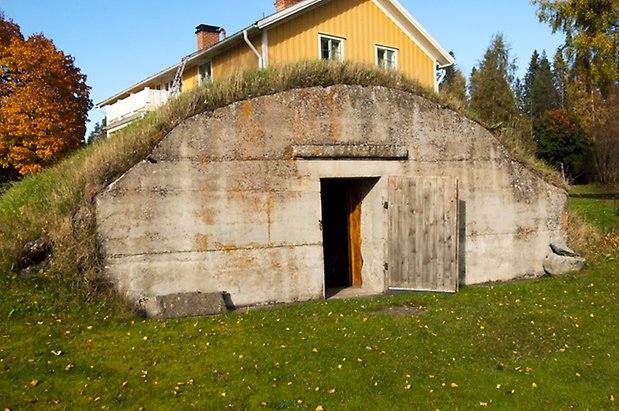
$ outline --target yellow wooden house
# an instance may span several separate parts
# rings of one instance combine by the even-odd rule
[[[196,29],[198,50],[182,59],[179,63],[154,75],[99,103],[97,107],[106,109],[108,132],[114,132],[145,113],[164,103],[179,91],[187,91],[206,82],[224,79],[240,71],[285,64],[298,61],[316,59],[347,60],[379,65],[387,69],[396,69],[424,85],[438,90],[437,70],[454,64],[453,58],[419,23],[397,0],[277,0],[275,13],[258,21],[235,34],[227,37],[224,29],[214,26],[201,24]]]

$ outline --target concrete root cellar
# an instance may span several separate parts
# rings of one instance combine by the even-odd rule
[[[457,113],[416,95],[387,88],[338,85],[294,90],[241,102],[188,119],[165,137],[149,156],[108,187],[97,197],[97,228],[104,264],[104,274],[121,294],[149,317],[168,316],[156,302],[160,297],[170,295],[224,293],[229,305],[242,306],[322,299],[331,288],[355,289],[362,293],[384,293],[391,289],[456,291],[459,284],[471,284],[542,275],[549,242],[563,242],[566,193],[518,163],[488,130]]]

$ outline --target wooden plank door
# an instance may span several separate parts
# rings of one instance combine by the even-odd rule
[[[362,269],[363,261],[361,251],[361,191],[359,182],[352,182],[348,188],[348,217],[349,245],[350,269],[351,285],[359,289],[362,285]]]
[[[388,234],[388,276],[389,288],[393,290],[412,290],[458,292],[458,183],[456,179],[440,177],[390,177],[388,183],[388,209],[389,213]]]

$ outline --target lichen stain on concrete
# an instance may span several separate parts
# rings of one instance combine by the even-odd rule
[[[340,104],[336,104],[336,91],[335,87],[330,87],[327,96],[327,105],[329,121],[329,133],[331,137],[334,141],[338,141],[342,139],[341,122],[340,111],[341,109]]]
[[[216,217],[220,212],[221,211],[215,208],[205,208],[200,211],[196,211],[194,215],[199,219],[205,224],[207,225],[211,225],[215,224],[216,218]]]
[[[196,234],[195,237],[195,246],[196,250],[201,251],[208,251],[209,249],[209,236],[205,234]]]
[[[234,245],[217,243],[215,245],[218,249],[229,252],[235,251],[234,252],[235,257],[234,260],[231,264],[232,266],[227,267],[228,269],[233,268],[237,269],[239,271],[246,271],[254,266],[256,262],[256,258],[249,253],[247,249],[242,249]]]
[[[238,250],[240,248],[236,245],[232,244],[224,244],[220,242],[215,242],[214,245],[215,250],[230,251]]]
[[[568,211],[566,207],[564,207],[562,211],[561,222],[561,228],[562,232],[567,233],[568,229],[569,215]]]
[[[267,197],[265,213],[266,212],[267,227],[268,239],[268,245],[271,246],[273,245],[272,240],[271,234],[272,226],[272,214],[273,202],[273,198],[272,194],[268,194]]]
[[[521,239],[525,239],[529,237],[534,234],[535,231],[532,228],[519,226],[516,231],[516,238]]]
[[[253,111],[253,105],[251,101],[246,101],[242,103],[242,109],[244,114],[244,118],[245,120],[249,120],[251,118]]]

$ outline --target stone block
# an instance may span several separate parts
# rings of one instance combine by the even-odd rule
[[[586,260],[583,257],[559,255],[552,252],[547,255],[543,264],[544,271],[550,275],[560,275],[572,272],[580,271],[584,268]]]
[[[220,292],[210,293],[190,292],[188,293],[182,293],[158,296],[155,297],[155,305],[157,312],[152,313],[146,312],[146,316],[158,318],[171,318],[212,315],[219,314],[226,312],[227,308],[224,297],[224,293]]]

